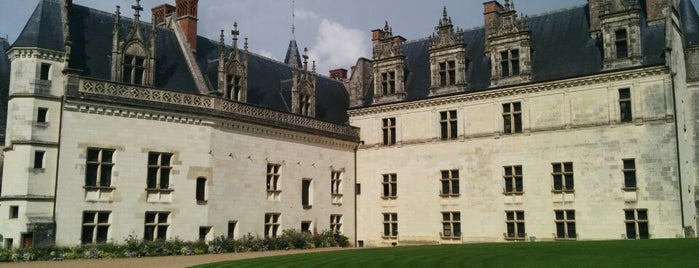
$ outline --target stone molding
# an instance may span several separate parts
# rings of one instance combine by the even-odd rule
[[[32,48],[13,48],[8,51],[7,54],[11,61],[20,58],[35,58],[54,61],[59,62],[63,62],[68,59],[66,53],[57,51],[34,47]]]

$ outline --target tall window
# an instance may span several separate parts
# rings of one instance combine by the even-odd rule
[[[44,168],[44,163],[45,151],[40,151],[38,150],[34,152],[34,164],[33,168],[35,169],[39,169]]]
[[[619,59],[627,58],[628,56],[628,48],[627,35],[627,31],[624,29],[620,29],[615,31],[615,38],[616,54],[616,58]]]
[[[457,110],[451,110],[449,111],[444,111],[440,112],[440,121],[441,135],[441,139],[453,139],[457,138]]]
[[[237,101],[241,101],[242,99],[242,82],[241,84],[242,79],[241,76],[232,75],[228,75],[227,87],[226,91],[227,95],[226,98],[229,99]]]
[[[619,90],[619,99],[620,121],[623,122],[631,122],[632,120],[632,111],[631,102],[630,89],[628,88],[622,88],[620,89]]]
[[[88,148],[87,152],[86,169],[85,186],[90,187],[109,187],[111,184],[111,176],[113,165],[114,167],[113,158],[114,150],[110,149],[92,148]]]
[[[448,61],[439,63],[439,70],[440,86],[455,85],[456,83],[455,65],[455,61],[451,60],[453,61]]]
[[[331,171],[331,194],[334,195],[341,195],[342,193],[341,189],[342,175],[343,171]]]
[[[397,196],[397,176],[394,172],[390,174],[383,174],[383,180],[382,184],[383,188],[382,195],[383,198],[396,198]]]
[[[306,209],[311,208],[311,186],[312,180],[310,179],[303,179],[302,182],[302,196],[301,200],[302,204],[302,207]]]
[[[299,97],[299,113],[302,115],[306,115],[306,116],[310,115],[310,109],[311,105],[310,100],[310,96],[305,94],[300,94]]]
[[[389,72],[385,72],[381,73],[381,83],[382,95],[391,95],[396,93],[395,86],[395,72],[393,71],[387,71]]]
[[[442,212],[442,223],[443,227],[442,236],[444,238],[461,238],[460,212]]]
[[[502,105],[503,109],[503,113],[502,114],[503,118],[504,134],[517,133],[522,133],[522,108],[520,102],[513,102],[511,103],[505,103]]]
[[[281,214],[277,213],[266,213],[265,216],[265,238],[272,238],[277,237],[280,225],[280,218]]]
[[[45,80],[43,81],[50,80],[50,74],[51,64],[46,63],[42,63],[40,68],[40,80]]]
[[[332,214],[334,215],[330,215],[330,228],[333,232],[334,233],[342,233],[342,215]]]
[[[47,118],[48,108],[44,107],[39,107],[37,111],[37,118],[36,122],[39,123],[45,123],[47,122]]]
[[[196,201],[199,202],[206,202],[207,198],[206,197],[206,185],[207,179],[204,177],[198,177],[196,181]]]
[[[441,170],[441,195],[445,196],[454,195],[459,195],[459,172],[458,168],[453,170]]]
[[[82,244],[104,243],[108,240],[108,236],[110,225],[110,211],[83,211],[82,231],[81,240]]]
[[[574,191],[573,165],[572,162],[567,162],[563,163],[552,163],[553,170],[552,174],[553,180],[553,191],[568,191],[570,192]]]
[[[280,169],[281,165],[277,164],[267,164],[267,173],[266,188],[268,192],[280,191],[279,184],[280,173]]]
[[[396,122],[395,118],[385,118],[381,120],[383,124],[382,126],[383,136],[383,145],[392,145],[396,143]]]
[[[623,171],[622,169],[624,176],[624,188],[631,189],[635,189],[637,186],[636,176],[635,161],[634,159],[623,159]]]
[[[522,166],[504,166],[504,177],[505,185],[504,194],[508,195],[517,194],[523,194],[523,185]]]
[[[503,51],[500,53],[501,59],[501,71],[502,77],[507,77],[519,75],[520,70],[519,61],[519,52],[518,48],[513,50]]]
[[[561,239],[574,239],[578,236],[576,235],[575,216],[575,210],[554,210],[555,217],[556,233],[556,238]]]
[[[145,218],[144,239],[145,241],[164,240],[167,238],[167,232],[169,225],[169,212],[145,212]]]
[[[168,153],[150,152],[148,155],[148,163],[147,186],[148,189],[158,189],[162,190],[169,189],[169,180],[170,172],[172,168],[171,163],[172,154]]]
[[[396,238],[398,234],[398,226],[397,213],[383,213],[383,236],[386,238]]]
[[[19,216],[19,206],[10,206],[9,209],[9,219],[17,219]]]
[[[507,228],[506,239],[513,239],[520,240],[526,237],[524,217],[524,211],[506,211],[506,224]]]
[[[123,82],[138,85],[142,85],[145,71],[145,59],[146,58],[132,55],[124,55],[123,74]]]
[[[230,239],[235,239],[235,232],[237,224],[237,221],[230,221],[228,222],[227,231],[227,238]]]
[[[627,239],[646,239],[650,238],[648,226],[648,216],[647,209],[624,209],[625,216],[625,220],[626,234]]]

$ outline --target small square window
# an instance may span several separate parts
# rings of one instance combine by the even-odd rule
[[[45,123],[47,122],[47,118],[48,108],[43,107],[39,107],[37,111],[37,120],[35,120],[39,123]]]
[[[17,219],[19,216],[19,207],[17,206],[10,206],[9,209],[9,218],[12,219]]]
[[[40,80],[50,80],[50,73],[51,65],[46,63],[42,63],[41,65],[40,74]]]
[[[44,168],[44,159],[45,151],[35,151],[34,164],[33,168],[38,169]]]

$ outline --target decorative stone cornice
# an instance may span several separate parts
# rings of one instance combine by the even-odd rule
[[[670,70],[665,66],[652,66],[652,67],[628,69],[621,71],[607,72],[588,76],[545,82],[496,88],[491,88],[484,91],[463,93],[441,97],[437,97],[407,102],[402,102],[352,109],[347,112],[350,117],[391,112],[419,108],[440,106],[450,104],[489,99],[494,99],[503,97],[534,93],[582,86],[603,83],[621,81],[657,75],[668,74]]]
[[[18,58],[35,58],[54,61],[61,62],[65,61],[67,57],[66,53],[61,51],[57,51],[34,47],[28,48],[22,47],[20,48],[13,48],[8,51],[7,54],[10,60],[14,60]]]

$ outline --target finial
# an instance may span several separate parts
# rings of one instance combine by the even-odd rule
[[[238,30],[238,26],[237,22],[234,22],[234,28],[231,32],[232,36],[233,34],[233,39],[234,43],[236,43],[235,41],[239,40],[238,39],[239,32]]]
[[[115,23],[118,24],[120,21],[120,6],[118,5],[116,5],[116,10],[115,15],[116,19]]]
[[[248,38],[246,37],[243,39],[245,40],[244,44],[244,48],[247,52],[248,48]]]
[[[309,58],[307,54],[308,50],[306,46],[304,49],[303,60],[304,58],[303,65],[304,63],[304,68],[307,69],[308,58]]]
[[[316,70],[316,62],[314,59],[312,62],[312,72],[314,72],[315,74]]]
[[[224,42],[224,31],[222,28],[220,31],[220,44],[224,44],[225,40]]]
[[[292,40],[295,40],[295,1],[292,0],[292,21],[291,32],[291,36]]]
[[[136,21],[139,20],[140,15],[140,11],[144,10],[143,9],[140,4],[140,1],[142,0],[136,0],[136,5],[132,5],[132,10],[133,8],[135,12],[134,14],[134,18]]]
[[[389,30],[389,25],[387,21],[385,21],[384,31],[387,32],[389,32],[390,28]]]
[[[448,16],[447,15],[446,5],[445,7],[444,5],[443,10],[443,19],[446,20]]]

